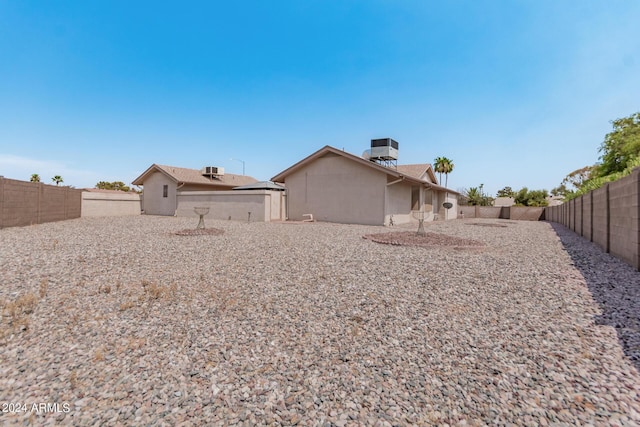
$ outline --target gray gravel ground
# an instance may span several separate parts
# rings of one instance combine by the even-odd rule
[[[572,240],[569,253],[549,223],[473,219],[427,224],[427,231],[483,242],[483,250],[385,245],[362,239],[362,235],[407,229],[332,224],[263,224],[207,220],[207,226],[225,231],[212,236],[178,236],[172,233],[196,226],[197,219],[142,216],[131,218],[91,218],[0,230],[0,302],[3,306],[0,333],[0,424],[69,425],[378,425],[640,425],[640,376],[619,341],[615,325],[602,321],[601,294],[606,295],[608,285],[638,280],[638,272],[608,263],[615,271],[598,269],[603,256],[584,240]],[[589,269],[574,262],[577,256],[597,275],[597,280],[584,276]],[[628,303],[621,297],[609,305]],[[479,222],[507,227],[477,226]]]

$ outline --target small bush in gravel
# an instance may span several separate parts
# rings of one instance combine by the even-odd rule
[[[105,360],[104,351],[104,347],[97,348],[94,354],[94,361],[103,361]]]
[[[18,331],[25,331],[29,330],[29,317],[33,312],[38,304],[38,298],[32,291],[19,297],[15,301],[11,301],[5,304],[2,314],[9,317],[9,328],[2,328],[1,339],[12,333]]]
[[[121,303],[119,307],[119,310],[122,312],[134,307],[135,305],[136,304],[132,301],[126,301],[122,303]]]
[[[177,286],[175,284],[169,285],[159,285],[154,282],[150,282],[146,280],[142,280],[142,284],[145,295],[147,295],[149,299],[153,299],[155,300],[163,298],[172,298],[177,290]]]
[[[41,280],[39,290],[39,294],[40,298],[44,298],[46,296],[48,288],[48,281],[46,278]]]

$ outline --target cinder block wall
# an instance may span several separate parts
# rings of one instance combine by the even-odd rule
[[[545,211],[546,218],[551,221],[563,224],[578,234],[600,246],[605,251],[623,260],[640,271],[640,168],[636,168],[632,174],[617,181],[606,184],[602,187],[589,193],[558,206],[547,207]]]
[[[0,178],[0,228],[29,225],[75,218],[81,217],[81,190],[73,189],[69,187],[61,187],[4,178]]]
[[[593,191],[593,218],[592,216],[593,230],[592,241],[599,245],[601,247],[607,252],[609,252],[608,237],[609,237],[608,222],[609,215],[608,196],[608,184],[605,186]]]
[[[519,220],[538,221],[544,219],[544,207],[539,207],[515,206],[509,207],[510,213],[510,219],[515,220]]]
[[[622,259],[637,268],[640,268],[639,250],[639,230],[638,226],[640,217],[638,199],[639,195],[638,188],[638,181],[629,180],[626,182],[617,181],[609,184],[609,250],[611,254]],[[636,174],[636,178],[640,177],[640,174]]]
[[[536,221],[544,219],[544,207],[523,207],[519,206],[503,207],[473,206],[459,206],[458,209],[465,218],[495,218],[504,219],[523,220]]]
[[[141,198],[139,194],[133,193],[128,193],[120,191],[116,192],[102,192],[84,191],[82,194],[82,206],[81,213],[82,217],[128,216],[141,215]]]
[[[175,214],[180,217],[198,217],[194,210],[195,207],[207,207],[211,209],[204,219],[215,219],[265,222],[282,220],[286,219],[286,206],[283,192],[266,190],[245,190],[243,191],[186,191],[178,193],[178,208]]]

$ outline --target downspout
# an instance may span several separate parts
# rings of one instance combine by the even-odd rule
[[[285,191],[284,189],[285,197],[285,209],[286,211],[284,217],[285,221],[288,221],[289,219],[289,200],[288,189],[285,183]]]
[[[178,202],[178,190],[184,186],[185,184],[185,182],[180,183],[179,181],[179,185],[176,188],[176,199],[175,204],[174,217],[177,216]]]

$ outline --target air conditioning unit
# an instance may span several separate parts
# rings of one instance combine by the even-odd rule
[[[202,168],[201,173],[202,175],[207,176],[220,176],[224,175],[224,169],[225,168],[221,167],[206,166]]]
[[[384,138],[382,139],[372,139],[371,142],[370,156],[370,160],[383,160],[381,161],[398,160],[398,150],[399,146],[398,142],[390,138]]]

